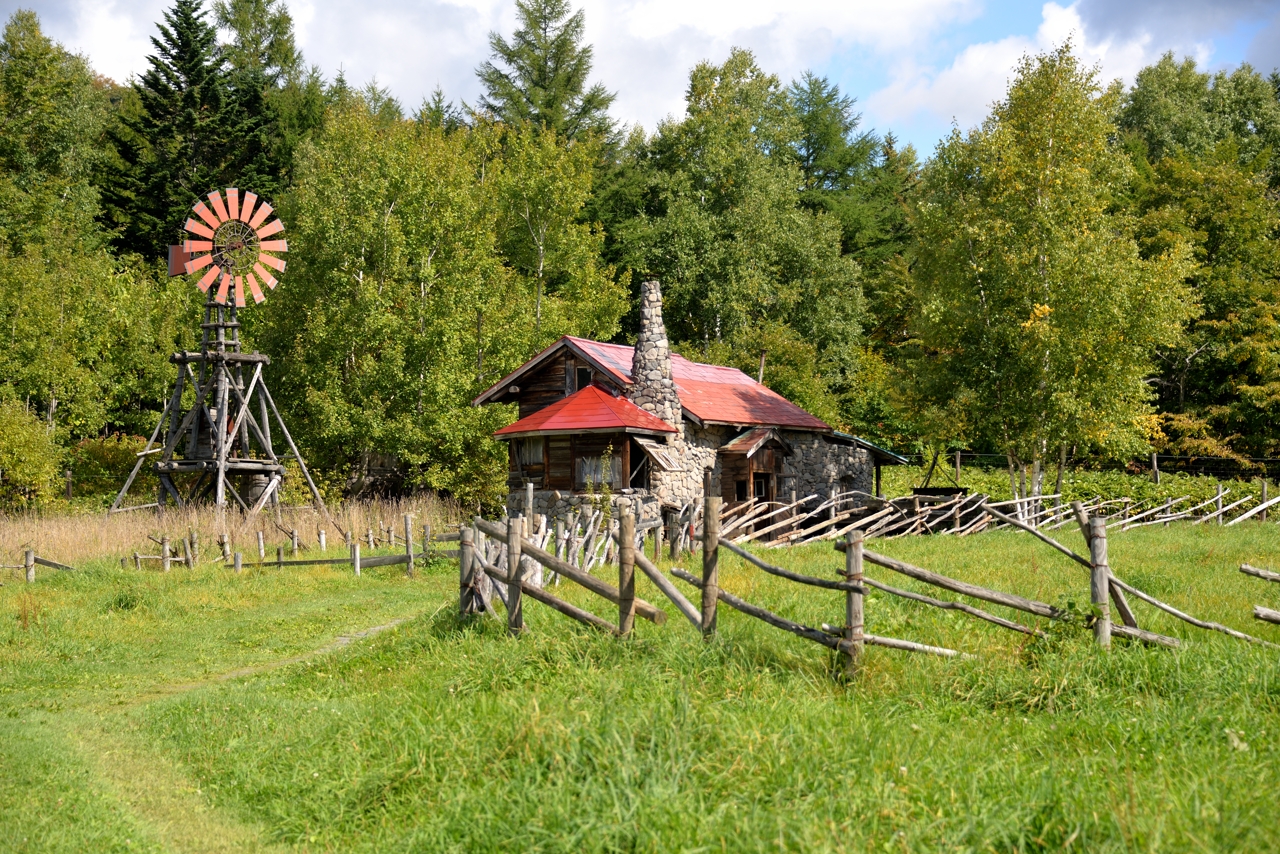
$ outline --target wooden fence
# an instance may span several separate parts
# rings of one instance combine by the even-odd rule
[[[674,568],[670,573],[699,592],[700,604],[694,605],[644,554],[647,537],[626,511],[614,519],[585,512],[576,523],[534,517],[528,534],[521,516],[491,522],[478,517],[459,533],[460,610],[464,614],[488,613],[497,617],[493,598],[504,605],[509,630],[516,635],[525,629],[522,599],[526,596],[584,624],[623,637],[630,633],[636,615],[662,625],[666,614],[634,596],[634,574],[638,567],[704,638],[714,637],[719,604],[838,652],[844,674],[855,673],[864,647],[872,645],[949,657],[966,655],[958,651],[870,633],[865,594],[873,589],[926,606],[954,611],[1018,633],[1044,637],[1042,629],[999,616],[963,601],[942,599],[893,586],[866,575],[867,564],[885,569],[959,597],[1002,606],[1041,619],[1079,622],[1091,631],[1099,647],[1109,648],[1113,636],[1164,648],[1179,648],[1180,640],[1140,628],[1131,598],[1197,627],[1272,648],[1280,646],[1213,622],[1200,620],[1123,581],[1109,565],[1107,529],[1186,517],[1204,504],[1184,510],[1174,500],[1153,508],[1133,508],[1122,502],[1078,502],[1029,507],[1020,502],[990,502],[982,495],[911,502],[911,513],[890,501],[879,507],[840,508],[837,496],[822,502],[831,513],[819,523],[788,515],[800,502],[721,509],[719,498],[711,495],[699,509],[684,508],[666,534],[675,551],[685,542],[702,545],[702,577]],[[915,531],[958,534],[1001,527],[1025,531],[1086,569],[1091,611],[1068,613],[1051,604],[959,580],[868,550],[864,526],[893,536]],[[843,593],[845,619],[838,625],[806,626],[721,589],[718,569],[722,549],[767,574],[798,584]],[[792,524],[792,543],[829,538],[845,558],[834,579],[817,578],[779,567],[742,547],[758,533],[764,536]],[[570,604],[546,589],[563,578],[577,583],[620,609],[616,622]],[[1079,527],[1089,556],[1079,554],[1046,533],[1068,523]],[[617,558],[618,583],[616,587],[590,573]],[[1242,572],[1280,583],[1280,575],[1244,565]],[[662,551],[663,527],[651,524],[653,553]],[[1257,606],[1256,618],[1280,623],[1280,612]],[[1215,499],[1221,506],[1199,518],[1223,518],[1223,493]],[[775,536],[763,545],[773,545],[787,536]]]
[[[1041,530],[1055,530],[1074,523],[1075,511],[1059,494],[993,502],[987,495],[916,495],[886,500],[855,490],[835,493],[824,500],[815,495],[787,502],[738,501],[719,510],[722,536],[737,545],[752,543],[772,547],[838,540],[855,529],[863,531],[865,539],[883,539],[922,534],[964,536],[1013,526],[1008,517]],[[1088,516],[1103,516],[1108,528],[1129,529],[1186,520],[1194,524],[1213,523],[1230,526],[1251,519],[1266,521],[1269,509],[1280,503],[1280,496],[1269,498],[1265,481],[1259,495],[1232,496],[1230,490],[1219,486],[1216,496],[1196,503],[1190,496],[1152,501],[1095,498],[1082,504]],[[680,517],[679,531],[691,526],[695,519],[686,509]]]

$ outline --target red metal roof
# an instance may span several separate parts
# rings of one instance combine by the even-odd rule
[[[735,368],[691,362],[680,355],[672,354],[672,373],[683,409],[701,423],[749,426],[774,426],[831,433],[832,427]],[[633,347],[598,342],[571,336],[564,336],[475,399],[474,406],[499,400],[520,376],[540,365],[565,346],[574,350],[594,363],[622,387],[630,385]]]
[[[674,433],[676,429],[625,398],[616,398],[600,387],[592,384],[496,432],[494,437],[511,438],[523,435],[556,433],[615,432]]]
[[[682,406],[696,418],[705,423],[791,427],[805,430],[830,431],[830,426],[736,368],[691,362],[680,355],[672,354],[672,377],[676,383]],[[629,384],[633,350],[631,346],[608,344],[567,336],[563,340],[570,342],[615,376],[620,383]]]

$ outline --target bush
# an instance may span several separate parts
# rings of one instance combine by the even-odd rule
[[[70,449],[68,466],[72,472],[74,495],[79,496],[98,496],[113,497],[123,484],[137,461],[137,454],[143,450],[146,443],[143,437],[116,433],[106,437],[95,437],[83,439]],[[144,467],[130,490],[135,493],[154,492],[157,484],[149,465]]]
[[[62,453],[43,423],[20,403],[11,399],[0,399],[0,509],[18,509],[39,505],[47,502],[54,497]]]

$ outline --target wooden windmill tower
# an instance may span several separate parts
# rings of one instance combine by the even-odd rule
[[[179,506],[211,500],[220,509],[232,503],[252,517],[268,503],[277,504],[286,459],[295,459],[319,509],[324,510],[323,501],[264,381],[263,368],[271,362],[265,354],[241,352],[237,311],[246,306],[246,289],[257,304],[265,300],[262,284],[271,290],[278,284],[273,272],[284,272],[285,262],[277,256],[287,251],[287,242],[275,236],[285,229],[270,205],[253,194],[230,189],[208,193],[208,205],[198,201],[184,227],[192,239],[170,249],[170,276],[204,272],[197,285],[206,296],[200,351],[174,353],[169,360],[177,366],[176,382],[150,440],[112,506],[111,512],[163,506],[170,500]],[[119,507],[142,466],[153,454],[160,454],[153,466],[161,485],[156,503],[124,508]],[[277,455],[273,443],[273,429],[284,439],[289,453]]]

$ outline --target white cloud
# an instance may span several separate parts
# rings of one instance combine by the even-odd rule
[[[762,0],[574,0],[586,11],[587,39],[596,48],[594,77],[619,93],[614,112],[621,120],[652,126],[665,115],[681,113],[690,68],[701,60],[721,61],[735,44],[755,51],[763,67],[786,80],[852,46],[883,56],[902,50],[921,50],[941,29],[980,14],[982,0],[805,0],[784,4]],[[450,98],[474,101],[479,93],[473,69],[488,57],[488,32],[510,33],[516,25],[513,0],[364,0],[358,4],[329,0],[289,0],[299,43],[308,62],[317,64],[329,78],[341,67],[354,85],[375,77],[411,110],[439,84]],[[120,80],[144,70],[156,22],[172,0],[48,0],[39,10],[47,32],[71,48],[88,54],[98,71]],[[24,0],[0,0],[0,9],[9,12]]]
[[[1071,38],[1077,53],[1086,63],[1099,65],[1103,84],[1118,77],[1130,83],[1139,69],[1155,61],[1168,45],[1157,45],[1148,33],[1093,38],[1081,21],[1077,3],[1064,7],[1050,1],[1042,7],[1042,21],[1034,36],[1013,35],[997,41],[974,44],[965,48],[948,67],[938,70],[905,62],[893,70],[893,82],[867,99],[868,111],[890,122],[907,122],[924,117],[936,121],[955,121],[963,130],[981,123],[992,104],[1004,96],[1012,72],[1021,56],[1051,49]],[[1211,47],[1208,43],[1186,47],[1201,63],[1206,61]]]

